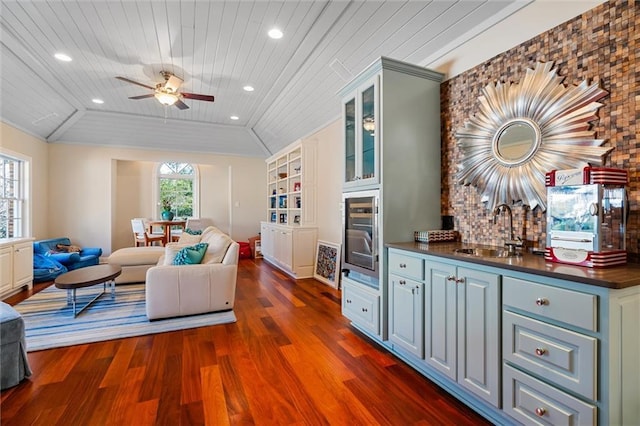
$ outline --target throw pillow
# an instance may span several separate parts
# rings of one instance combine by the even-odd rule
[[[175,243],[168,243],[165,247],[165,251],[164,258],[162,264],[165,265],[173,265],[174,260],[176,256],[180,251],[180,250],[190,245]]]
[[[186,227],[185,232],[192,235],[200,235],[202,234],[202,230],[193,230],[189,228],[187,228]]]
[[[208,247],[208,243],[199,243],[194,246],[184,247],[177,253],[173,262],[174,265],[181,265],[200,264],[205,254]]]
[[[221,233],[212,233],[207,236],[206,241],[209,245],[209,249],[208,249],[203,263],[221,263],[225,256],[228,248],[233,241],[227,234]]]
[[[58,244],[57,243],[56,248],[59,252],[71,253],[76,252],[80,252],[81,248],[80,247],[75,245],[70,245]]]
[[[201,235],[194,235],[184,232],[180,234],[179,240],[178,242],[182,244],[195,244],[200,243],[201,239]]]

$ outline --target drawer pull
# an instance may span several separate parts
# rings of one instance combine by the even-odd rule
[[[458,284],[464,284],[465,282],[465,278],[463,277],[461,278],[455,279],[455,282]]]
[[[401,268],[406,268],[406,264],[404,263],[400,263],[399,266]]]
[[[349,304],[353,302],[349,299],[346,299],[346,303]]]
[[[537,298],[535,303],[536,303],[537,306],[544,306],[549,304],[549,301],[545,298]]]
[[[401,285],[405,285],[406,283],[406,281],[404,280],[399,280],[399,284]]]
[[[547,350],[543,348],[537,348],[536,347],[535,352],[537,356],[542,356],[546,354],[547,352]]]
[[[369,311],[365,308],[362,308],[362,312],[367,312]]]
[[[546,414],[546,409],[541,407],[539,407],[535,409],[535,412],[537,416],[542,417]]]
[[[451,275],[450,275],[445,279],[448,281],[454,281],[456,280],[455,276]]]

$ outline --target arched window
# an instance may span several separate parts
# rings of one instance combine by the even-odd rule
[[[157,216],[159,217],[167,204],[176,217],[195,217],[199,216],[199,201],[198,196],[199,190],[199,176],[197,167],[188,163],[170,162],[160,163],[156,170],[157,176]]]

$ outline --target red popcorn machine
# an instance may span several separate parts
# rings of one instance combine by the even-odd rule
[[[627,260],[625,244],[627,200],[626,189],[628,174],[626,170],[597,167],[586,167],[582,169],[555,170],[546,174],[545,184],[547,188],[547,208],[546,213],[547,233],[545,257],[548,261],[592,267],[604,267],[625,264]]]

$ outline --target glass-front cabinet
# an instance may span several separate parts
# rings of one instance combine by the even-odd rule
[[[345,163],[343,189],[348,190],[355,188],[374,187],[379,183],[379,145],[378,141],[380,128],[379,123],[379,77],[375,76],[359,87],[350,95],[343,100]]]

